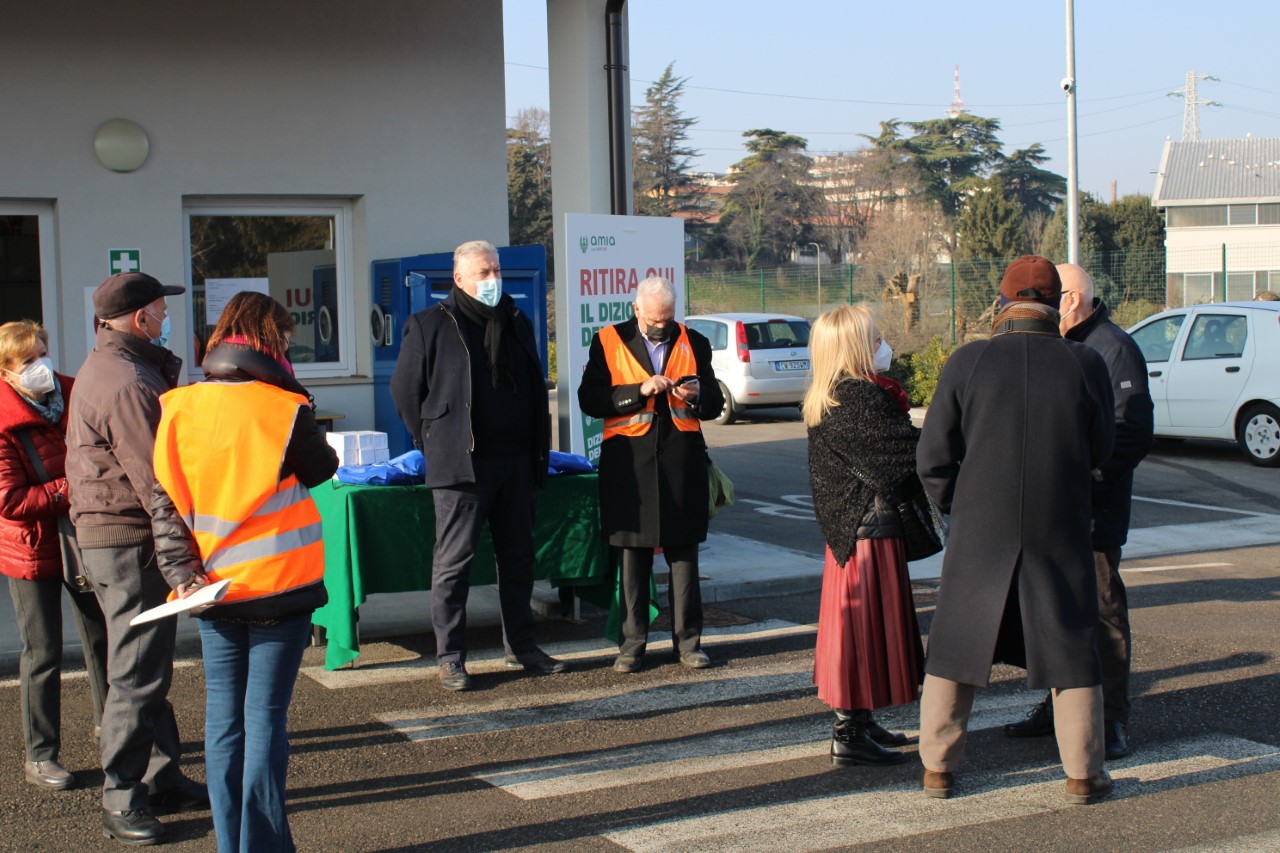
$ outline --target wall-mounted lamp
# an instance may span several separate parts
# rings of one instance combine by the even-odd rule
[[[145,162],[149,153],[149,142],[146,132],[135,122],[125,119],[114,119],[106,122],[97,129],[94,138],[94,149],[97,159],[104,167],[117,172],[131,172],[141,167]]]

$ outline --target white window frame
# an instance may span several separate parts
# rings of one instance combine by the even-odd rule
[[[352,242],[353,201],[349,199],[314,199],[294,197],[189,197],[184,199],[183,216],[184,249],[183,253],[185,282],[190,291],[193,285],[190,252],[191,251],[191,216],[331,216],[334,223],[333,248],[338,281],[340,360],[333,362],[294,364],[298,379],[350,377],[356,374],[355,335],[355,283]],[[186,358],[191,379],[203,378],[203,371],[195,365],[194,340],[189,335]],[[188,300],[189,310],[194,311],[194,300]],[[188,315],[188,322],[193,324],[194,316]]]

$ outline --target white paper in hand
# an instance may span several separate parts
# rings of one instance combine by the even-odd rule
[[[230,577],[202,587],[187,597],[166,602],[143,612],[132,618],[129,625],[134,626],[185,612],[193,609],[215,604],[224,597],[231,582]]]

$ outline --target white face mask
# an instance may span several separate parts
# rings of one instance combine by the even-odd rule
[[[489,307],[496,307],[502,295],[502,281],[501,277],[495,277],[476,282],[476,299]]]
[[[17,383],[33,396],[45,395],[55,388],[55,383],[51,360],[46,357],[41,357],[29,364],[21,372],[5,371],[15,378]]]
[[[877,373],[882,373],[890,369],[893,352],[892,348],[882,339],[879,347],[874,354],[874,368]]]

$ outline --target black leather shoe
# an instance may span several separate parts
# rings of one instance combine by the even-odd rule
[[[63,790],[74,787],[77,781],[73,774],[66,770],[57,760],[50,759],[42,761],[30,761],[24,763],[24,775],[27,782],[38,787],[54,790]]]
[[[1046,698],[1029,712],[1023,721],[1003,725],[1003,731],[1007,736],[1020,738],[1049,736],[1054,734],[1054,723],[1052,702],[1050,696]]]
[[[102,815],[103,836],[129,845],[142,846],[157,844],[164,838],[165,828],[150,812],[141,809],[137,810],[113,811],[104,809]]]
[[[505,661],[507,667],[514,669],[526,669],[545,674],[559,673],[568,669],[568,663],[552,657],[538,648],[529,651],[506,656]]]
[[[455,691],[463,691],[468,690],[472,687],[471,679],[463,663],[459,662],[447,662],[439,665],[438,672],[441,685],[444,689]]]
[[[676,652],[673,656],[679,664],[685,667],[695,669],[702,669],[711,667],[712,663],[710,657],[703,651],[698,649],[690,651]]]
[[[152,814],[157,815],[175,814],[185,812],[208,810],[210,805],[207,787],[200,783],[184,778],[179,784],[158,793],[149,795],[148,802]]]
[[[1109,721],[1104,724],[1105,760],[1114,760],[1126,757],[1133,752],[1128,738],[1127,725],[1117,721]]]
[[[615,671],[625,673],[635,673],[640,671],[641,667],[641,656],[637,655],[636,656],[621,654],[615,659],[612,668]]]

